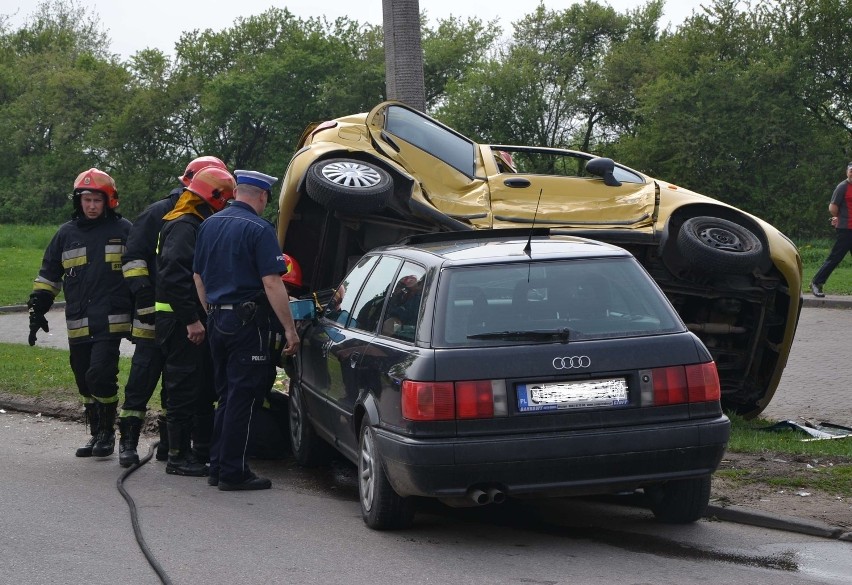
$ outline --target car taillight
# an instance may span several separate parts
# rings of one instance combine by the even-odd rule
[[[657,406],[719,400],[721,395],[718,374],[714,361],[708,363],[685,366],[677,366],[653,369],[651,372],[653,380],[653,404]]]
[[[443,382],[424,382],[405,380],[402,384],[401,400],[403,418],[414,421],[430,421],[464,419],[491,418],[497,416],[507,416],[507,403],[505,385],[502,380],[490,380]]]

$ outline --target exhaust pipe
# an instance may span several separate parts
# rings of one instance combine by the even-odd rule
[[[492,487],[487,490],[487,497],[489,502],[497,504],[503,503],[506,499],[505,493],[499,489],[494,487]]]
[[[498,504],[503,503],[506,499],[505,493],[497,487],[489,487],[484,490],[477,488],[472,488],[467,491],[464,496],[444,497],[438,499],[446,505],[456,508],[474,507],[494,503]]]
[[[468,492],[468,498],[476,505],[483,505],[489,503],[491,499],[488,493],[480,489],[473,489]]]

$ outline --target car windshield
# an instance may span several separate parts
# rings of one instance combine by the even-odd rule
[[[522,342],[565,342],[622,337],[632,337],[682,332],[684,326],[656,284],[633,258],[578,259],[518,264],[445,268],[440,277],[433,345],[437,347],[500,345]]]

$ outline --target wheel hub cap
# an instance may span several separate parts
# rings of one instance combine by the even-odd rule
[[[377,186],[381,181],[381,177],[376,170],[366,165],[353,161],[337,162],[331,163],[322,168],[322,174],[328,181],[342,186],[359,188],[367,188]]]

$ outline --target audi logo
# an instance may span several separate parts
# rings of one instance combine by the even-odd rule
[[[558,370],[571,369],[588,368],[592,362],[588,356],[566,356],[554,358],[552,363],[554,368]]]

